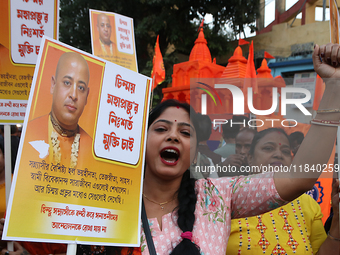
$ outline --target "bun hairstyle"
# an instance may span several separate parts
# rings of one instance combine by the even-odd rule
[[[274,132],[278,132],[282,134],[286,137],[289,142],[289,146],[290,145],[290,141],[288,136],[286,132],[283,129],[279,128],[270,128],[266,129],[256,133],[253,139],[248,153],[251,155],[254,155],[255,148],[259,140],[260,140],[265,136],[270,133]]]
[[[178,216],[177,223],[179,228],[184,232],[192,232],[195,219],[195,209],[197,200],[197,196],[195,190],[195,179],[190,178],[190,172],[188,169],[184,174],[181,181],[180,187],[178,191],[178,198],[179,204],[177,208],[178,210]],[[176,100],[171,99],[162,102],[159,104],[151,111],[149,116],[148,127],[169,107],[179,107],[183,109],[189,113],[192,122],[195,128],[196,132],[197,139],[197,143],[199,142],[198,135],[201,131],[200,125],[199,116],[195,111],[189,104],[180,102]],[[190,240],[185,237],[174,249],[170,255],[181,255],[183,254],[200,255],[200,248]]]

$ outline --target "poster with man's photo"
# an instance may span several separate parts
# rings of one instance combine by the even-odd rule
[[[139,245],[140,235],[140,208],[147,116],[151,80],[147,77],[49,38],[44,38],[35,71],[24,124],[6,218],[3,236],[4,240],[49,242],[133,246]]]
[[[91,36],[92,54],[99,57],[134,71],[138,72],[137,59],[135,43],[135,37],[134,32],[133,19],[116,13],[102,11],[90,9],[90,18]]]

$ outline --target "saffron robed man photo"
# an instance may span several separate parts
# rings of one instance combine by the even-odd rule
[[[96,27],[99,35],[98,39],[94,41],[94,55],[108,60],[112,62],[115,62],[115,58],[117,54],[116,44],[112,41],[111,36],[113,33],[115,29],[114,24],[114,19],[112,16],[111,20],[108,15],[104,13],[97,14]]]
[[[81,167],[81,163],[85,161],[86,155],[85,150],[92,147],[92,139],[78,123],[84,111],[90,91],[89,83],[90,77],[90,71],[87,62],[79,53],[71,52],[67,52],[62,54],[59,60],[54,74],[51,78],[50,92],[52,96],[52,104],[50,112],[44,115],[30,121],[27,130],[27,135],[26,139],[32,147],[32,151],[37,153],[39,158],[51,163],[64,165],[72,168]]]
[[[151,79],[135,72],[48,38],[44,38],[35,71],[20,143],[6,216],[3,236],[5,240],[67,243],[74,242],[84,244],[137,245],[140,239],[140,194],[144,163],[146,126]],[[116,142],[104,143],[107,136],[114,137]],[[111,96],[118,100],[110,102]],[[110,121],[114,113],[115,122]],[[122,230],[129,228],[128,233]]]

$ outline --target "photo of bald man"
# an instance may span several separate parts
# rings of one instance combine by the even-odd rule
[[[99,35],[99,39],[95,40],[93,46],[94,52],[93,54],[97,56],[105,59],[111,61],[113,60],[117,53],[116,50],[116,45],[111,39],[112,31],[112,27],[114,27],[114,24],[111,24],[111,21],[108,15],[104,13],[101,13],[97,15],[97,22],[96,27]]]
[[[61,55],[58,62],[55,73],[51,78],[50,92],[52,95],[52,103],[50,113],[37,118],[30,121],[26,132],[28,135],[27,140],[34,149],[32,153],[38,153],[39,158],[55,164],[64,165],[71,168],[75,168],[79,166],[79,162],[82,162],[82,158],[86,157],[86,151],[92,144],[92,138],[77,124],[81,116],[87,103],[88,96],[90,92],[89,83],[90,73],[88,64],[82,55],[74,52],[66,52]]]

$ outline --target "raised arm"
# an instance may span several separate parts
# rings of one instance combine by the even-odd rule
[[[303,171],[305,164],[309,164],[309,168],[318,164],[327,164],[335,142],[337,131],[337,126],[331,126],[312,124],[291,165],[296,166],[297,172],[291,171],[288,173],[275,173],[274,180],[277,190],[282,199],[290,201],[296,198],[305,192],[311,189],[321,173]],[[340,107],[340,46],[337,44],[328,44],[320,47],[316,44],[313,55],[313,62],[315,71],[324,79],[326,86],[322,99],[320,103],[319,110],[327,110],[329,109],[339,111]],[[316,115],[315,119],[320,120],[333,121],[338,122],[340,119],[340,112],[335,112],[327,113],[323,112]],[[297,167],[302,165],[302,173]]]
[[[340,241],[339,220],[339,180],[335,180],[333,181],[332,190],[332,201],[333,215],[331,227],[326,239],[321,246],[317,254],[320,255],[336,254],[340,254]]]

